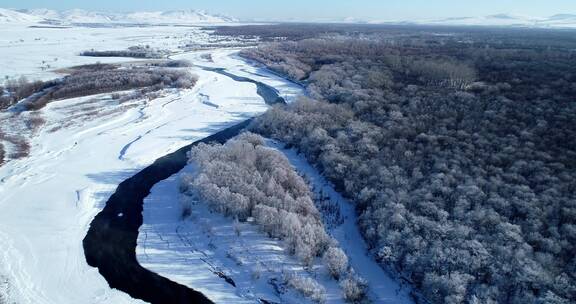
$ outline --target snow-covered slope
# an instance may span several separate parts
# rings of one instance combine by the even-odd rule
[[[230,17],[215,15],[211,15],[203,11],[187,10],[178,10],[176,11],[140,12],[130,13],[125,15],[124,20],[137,23],[146,23],[146,21],[150,23],[212,23],[233,22],[236,20]]]
[[[113,14],[98,12],[87,11],[78,9],[74,9],[61,12],[56,12],[56,20],[60,20],[65,23],[104,23],[113,22],[116,16]]]
[[[47,9],[25,9],[16,11],[3,8],[0,12],[0,20],[2,20],[2,11],[6,11],[7,15],[15,15],[20,17],[18,18],[14,17],[10,18],[16,20],[25,19],[29,19],[29,22],[41,22],[53,24],[74,24],[97,23],[116,23],[161,24],[187,24],[210,23],[221,23],[232,22],[237,21],[230,17],[218,15],[213,15],[203,11],[189,10],[146,12],[135,12],[121,13],[89,11],[78,9],[58,11]]]
[[[576,14],[559,14],[551,17],[546,20],[545,24],[549,27],[563,27],[576,28]]]
[[[576,15],[566,14],[560,14],[549,17],[534,17],[510,14],[495,14],[495,15],[472,17],[457,17],[441,19],[432,19],[413,21],[404,21],[404,23],[422,24],[429,25],[462,26],[487,26],[510,27],[544,28],[576,28]]]
[[[491,26],[535,26],[538,20],[529,17],[513,15],[509,14],[496,14],[498,15],[493,15],[477,17],[463,17],[451,18],[436,20],[431,20],[425,23],[435,24],[448,25],[468,25]]]
[[[36,23],[41,21],[44,19],[39,17],[27,14],[12,10],[0,8],[0,24],[21,24]]]

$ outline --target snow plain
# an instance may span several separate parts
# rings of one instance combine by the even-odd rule
[[[8,303],[138,303],[126,294],[109,288],[107,283],[97,270],[88,266],[85,260],[82,243],[90,223],[119,183],[158,158],[196,140],[263,112],[267,107],[252,83],[236,82],[226,76],[192,67],[189,71],[199,76],[198,84],[192,89],[183,91],[166,91],[163,97],[150,101],[142,100],[120,105],[105,94],[55,102],[38,112],[46,121],[46,126],[29,137],[32,146],[30,156],[22,159],[12,160],[0,168],[0,277],[6,278],[5,297]],[[0,64],[13,78],[25,73],[38,78],[55,77],[54,72],[43,72],[27,62],[35,62],[58,55],[58,67],[95,62],[95,58],[79,58],[77,53],[89,47],[115,49],[119,47],[150,42],[177,46],[179,37],[189,40],[191,35],[198,40],[205,36],[196,29],[175,27],[107,29],[74,28],[65,30],[59,29],[11,28],[1,27]],[[89,103],[103,107],[105,114],[92,117],[79,115]],[[240,61],[233,59],[222,62],[222,67],[243,65]],[[219,108],[203,104],[199,96],[208,96]],[[0,113],[1,124],[7,124],[10,113]],[[30,44],[10,43],[17,37],[23,37]],[[234,51],[226,50],[221,57],[231,56]],[[275,77],[270,82],[283,81]],[[165,36],[176,37],[164,40]]]
[[[105,63],[114,63],[139,60],[138,59],[106,57],[97,58],[78,56],[80,52],[91,49],[102,50],[122,50],[134,45],[148,45],[154,48],[176,51],[182,46],[189,43],[200,43],[209,41],[208,33],[197,28],[161,26],[98,28],[81,27],[61,28],[33,28],[20,25],[8,24],[1,24],[0,30],[0,83],[6,78],[16,78],[24,76],[31,80],[46,80],[64,76],[57,70],[73,66],[98,62]]]

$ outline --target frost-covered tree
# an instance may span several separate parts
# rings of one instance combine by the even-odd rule
[[[351,275],[345,278],[340,281],[340,285],[342,289],[345,298],[347,302],[352,303],[361,303],[366,299],[367,285],[366,281],[356,276]]]
[[[344,253],[342,249],[335,247],[330,247],[324,255],[324,262],[330,273],[334,278],[338,279],[347,271],[348,267],[348,256]]]
[[[311,277],[306,277],[293,274],[285,274],[285,280],[288,285],[311,299],[315,302],[321,304],[326,302],[326,291],[324,287]]]

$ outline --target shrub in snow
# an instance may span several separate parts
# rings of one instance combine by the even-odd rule
[[[233,229],[237,237],[241,236],[242,233],[240,223],[237,218],[235,218],[233,224]]]
[[[354,303],[364,303],[367,299],[367,283],[362,279],[356,276],[351,275],[345,278],[340,281],[340,285],[344,294],[344,297],[347,302]]]
[[[293,274],[287,274],[285,277],[286,284],[290,287],[296,290],[305,296],[317,303],[326,303],[326,290],[317,281],[310,277],[306,277]]]
[[[186,67],[190,67],[194,66],[190,61],[186,60],[169,60],[167,61],[161,62],[161,63],[157,65],[163,67],[177,68]]]
[[[323,259],[326,266],[330,273],[335,279],[339,279],[341,275],[345,273],[348,267],[348,258],[342,249],[335,247],[330,247],[324,255]]]
[[[253,270],[252,271],[252,277],[254,280],[258,280],[261,276],[263,271],[263,269],[262,265],[258,262],[255,266]]]

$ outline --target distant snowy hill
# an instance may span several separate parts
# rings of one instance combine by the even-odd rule
[[[450,18],[435,20],[428,20],[420,21],[419,23],[435,24],[442,25],[462,25],[485,26],[520,26],[524,27],[527,26],[529,27],[536,26],[538,20],[529,17],[512,15],[510,14],[496,14],[498,15],[493,15],[477,17],[464,17]]]
[[[0,8],[0,24],[24,24],[42,22],[43,18],[27,14],[12,10]]]
[[[510,14],[496,14],[492,15],[475,17],[455,17],[440,19],[428,19],[406,20],[401,19],[393,20],[361,20],[351,17],[335,20],[329,20],[326,22],[347,23],[382,24],[426,25],[455,26],[481,26],[504,27],[542,28],[569,28],[576,29],[576,14],[559,14],[548,17],[533,17]],[[293,20],[302,22],[304,20]]]
[[[551,17],[547,19],[547,24],[551,27],[565,27],[576,28],[576,14],[559,14]]]
[[[185,10],[173,11],[116,13],[89,11],[78,9],[58,11],[47,9],[26,9],[18,10],[0,9],[0,23],[42,23],[66,25],[71,24],[102,23],[118,24],[127,23],[150,24],[192,24],[215,23],[221,23],[236,22],[234,18],[218,15],[212,15],[202,11],[190,10]]]
[[[132,22],[143,22],[146,20],[156,23],[212,23],[235,22],[234,18],[218,15],[211,15],[203,11],[189,10],[176,10],[178,11],[152,12],[140,12],[130,13],[120,17],[123,19]]]
[[[517,27],[540,28],[576,28],[576,15],[566,14],[561,14],[543,18],[523,16],[510,14],[498,14],[479,17],[466,17],[450,18],[434,20],[420,20],[412,23],[420,24],[456,26],[492,26]]]

